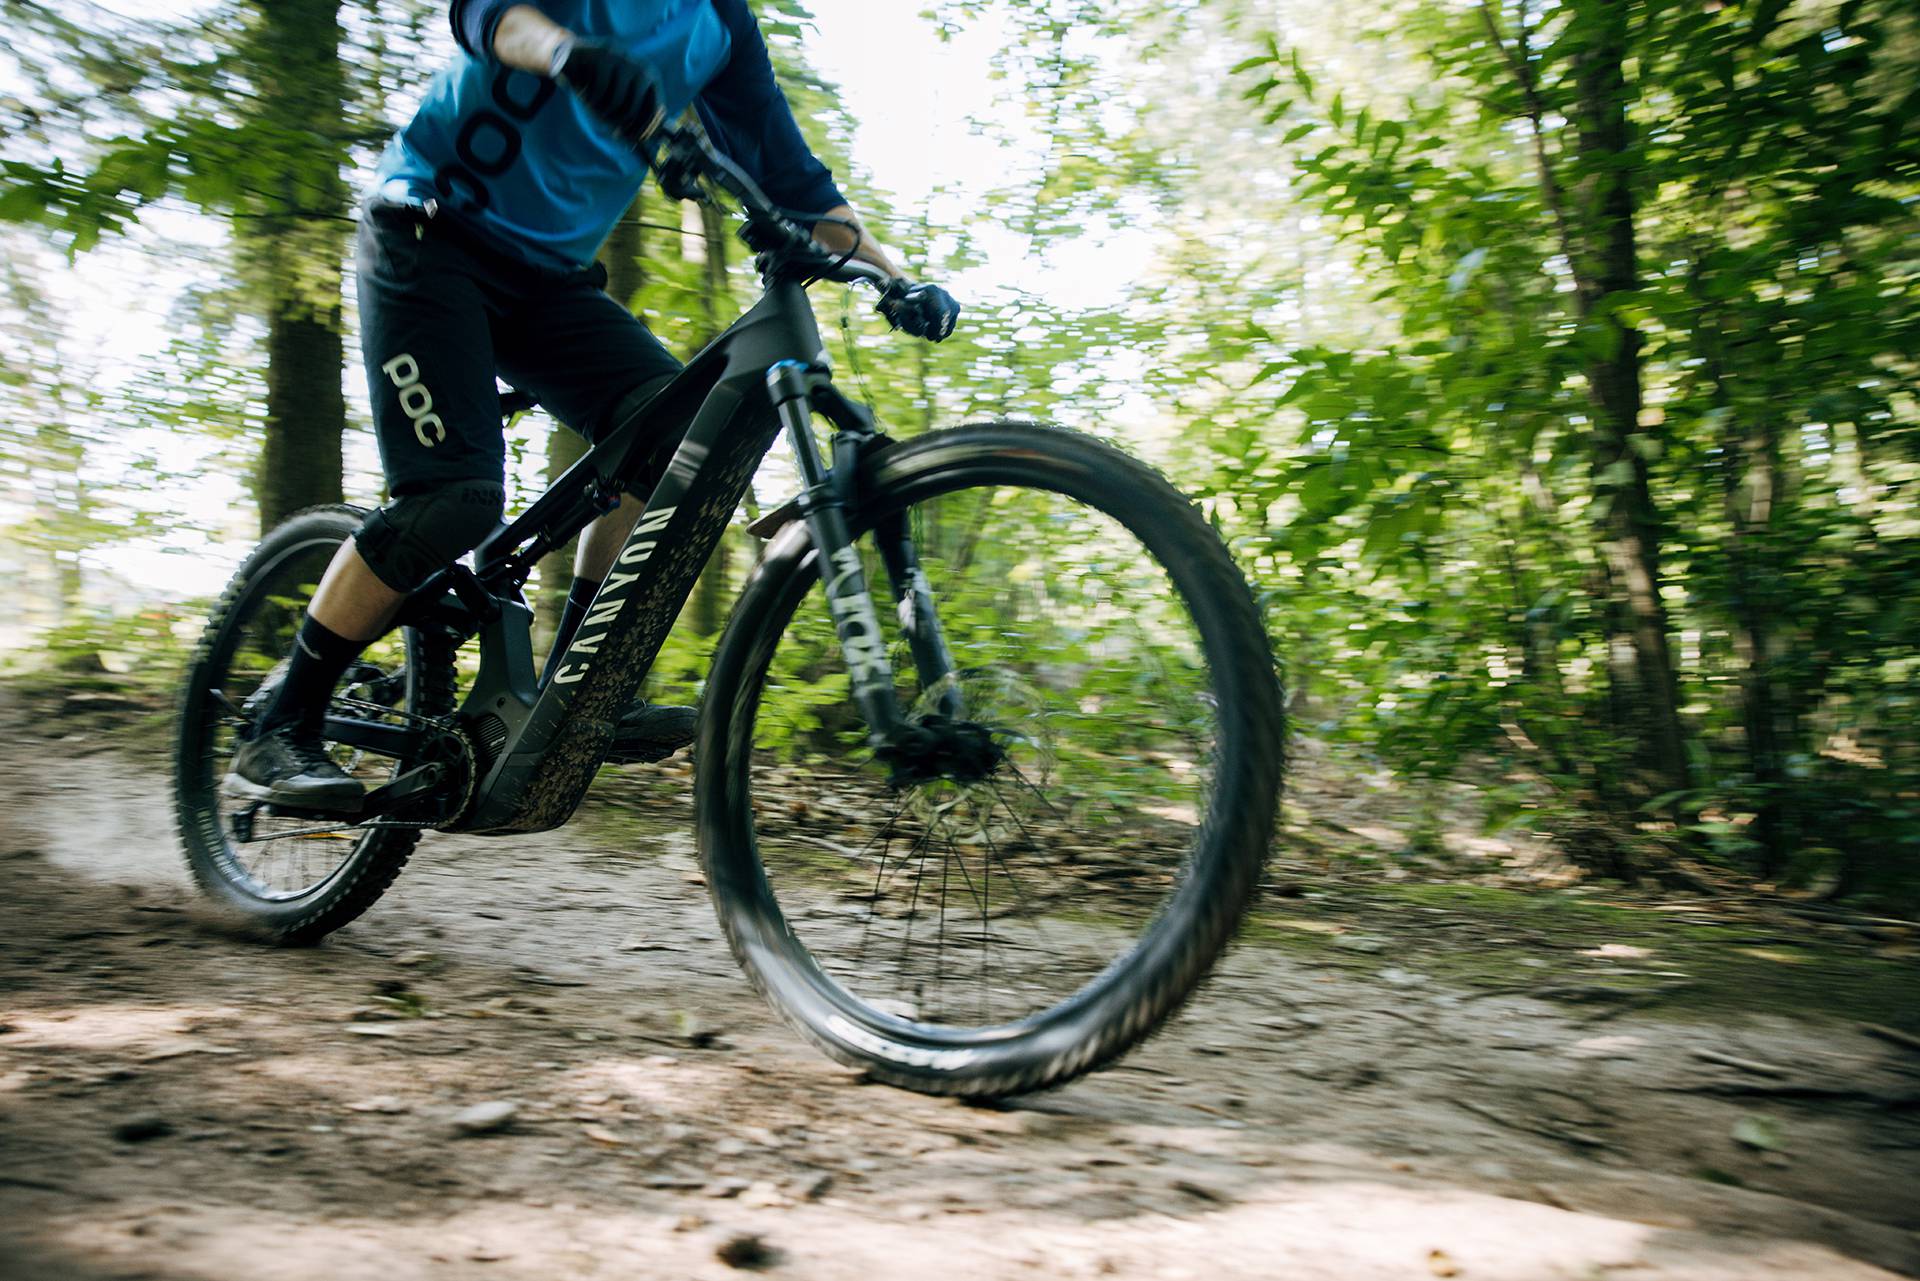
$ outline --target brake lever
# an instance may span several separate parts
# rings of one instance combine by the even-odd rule
[[[714,153],[697,132],[671,125],[657,131],[643,153],[663,193],[673,200],[709,201],[708,184],[741,202],[748,220],[737,234],[756,253],[803,251],[813,243],[811,235],[776,208],[750,178],[724,157]]]
[[[677,201],[699,201],[706,197],[701,183],[702,169],[699,158],[678,135],[663,130],[655,136],[662,141],[650,154],[643,153],[663,193],[670,199]]]

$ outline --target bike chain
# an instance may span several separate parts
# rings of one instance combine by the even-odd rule
[[[371,822],[306,828],[260,836],[252,836],[238,842],[243,845],[266,843],[281,840],[346,832],[366,832],[397,829],[418,830],[434,830],[436,825],[432,823],[397,820],[376,820]]]

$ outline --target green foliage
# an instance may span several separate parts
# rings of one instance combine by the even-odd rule
[[[1300,429],[1301,449],[1256,471],[1262,504],[1284,518],[1274,540],[1312,584],[1341,575],[1371,590],[1326,604],[1352,642],[1334,661],[1349,682],[1356,648],[1375,657],[1360,685],[1372,704],[1354,727],[1404,767],[1445,770],[1467,750],[1526,744],[1519,761],[1601,803],[1617,796],[1629,759],[1607,726],[1608,598],[1592,585],[1606,565],[1581,528],[1639,468],[1650,474],[1688,728],[1703,786],[1648,807],[1702,815],[1689,828],[1725,859],[1777,872],[1834,814],[1846,814],[1847,841],[1905,847],[1915,760],[1909,707],[1917,630],[1905,578],[1914,569],[1916,201],[1920,194],[1920,143],[1902,121],[1920,33],[1901,6],[1861,4],[1785,19],[1777,6],[1620,5],[1633,76],[1620,82],[1633,134],[1621,169],[1600,150],[1583,112],[1583,5],[1544,10],[1526,3],[1507,13],[1423,9],[1418,31],[1445,92],[1353,112],[1277,46],[1241,64],[1253,102],[1289,99],[1269,123],[1291,144],[1295,194],[1324,213],[1378,282],[1403,336],[1375,350],[1296,349],[1261,370]],[[1616,357],[1634,342],[1645,406],[1626,461],[1591,470],[1586,439],[1595,429],[1589,370]],[[1634,288],[1593,292],[1592,242],[1579,231],[1617,183],[1631,186],[1640,251]],[[1380,607],[1399,594],[1424,598],[1416,609]]]
[[[941,347],[902,344],[858,297],[817,294],[837,373],[896,436],[1001,413],[1051,419],[1122,439],[1196,495],[1257,583],[1303,729],[1425,788],[1461,772],[1483,784],[1489,817],[1688,844],[1706,857],[1799,884],[1911,896],[1916,870],[1920,404],[1920,16],[1898,0],[1435,3],[1333,10],[1290,3],[1159,6],[1079,0],[947,0],[932,17],[945,28],[1004,32],[993,68],[1009,110],[974,123],[1006,160],[966,215],[946,225],[893,205],[855,161],[855,122],[805,56],[814,28],[803,4],[782,0],[759,13],[800,125],[880,234],[918,275],[977,280],[981,263],[1007,266],[969,296],[963,329]],[[127,651],[82,589],[82,552],[109,563],[116,540],[230,536],[229,513],[195,509],[170,467],[222,475],[249,467],[263,432],[261,317],[337,307],[352,192],[420,80],[447,51],[441,5],[214,3],[166,20],[8,0],[0,222],[7,224],[0,521],[59,603],[61,652]],[[98,379],[40,261],[123,238],[169,254],[156,228],[187,209],[215,216],[227,231],[177,310],[165,353],[131,379]],[[753,275],[724,218],[702,218],[648,193],[610,249],[621,292],[674,350],[690,355],[753,297]],[[823,610],[807,608],[777,661],[781,713],[760,726],[769,748],[806,754],[858,743]],[[1101,656],[1063,620],[1052,635],[1079,698],[1146,716],[1160,679],[1186,680],[1170,624],[1148,610],[1124,654]],[[1060,566],[1097,566],[1102,546],[1089,530],[1010,511],[977,553],[980,583],[1014,583],[1040,547]],[[662,697],[696,688],[725,602],[754,550],[740,530],[673,635],[654,678]],[[1044,298],[1030,270],[1074,251],[1099,256],[1131,235],[1152,237],[1155,254],[1097,309]],[[1092,788],[1148,788],[1127,762],[1152,755],[1124,717],[1092,716],[1071,735]],[[955,589],[947,623],[989,647],[1010,605]],[[528,426],[513,437],[530,473],[553,441]],[[191,465],[147,441],[159,432],[203,442]],[[755,494],[770,504],[792,485],[776,454]],[[1680,761],[1648,762],[1663,720],[1677,729]],[[1662,679],[1673,683],[1672,717],[1647,692]]]
[[[179,605],[155,606],[128,613],[100,610],[74,611],[63,623],[45,633],[32,653],[12,655],[7,667],[15,673],[33,673],[36,680],[54,690],[101,689],[139,691],[160,704],[167,703],[185,667],[192,637],[197,633],[206,601]]]

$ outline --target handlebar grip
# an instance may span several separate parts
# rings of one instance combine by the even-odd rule
[[[669,126],[656,131],[650,139],[636,148],[654,174],[663,193],[674,201],[699,200],[702,193],[700,186],[701,167],[687,131]]]

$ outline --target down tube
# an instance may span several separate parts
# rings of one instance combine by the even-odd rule
[[[778,426],[754,380],[723,380],[703,405],[572,642],[538,700],[521,717],[479,788],[480,802],[462,829],[495,833],[543,831],[563,824],[577,807],[604,756],[618,718],[632,698],[772,442]]]

